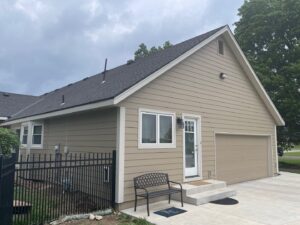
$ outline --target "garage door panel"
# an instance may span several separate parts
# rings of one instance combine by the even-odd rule
[[[257,136],[235,135],[216,135],[216,144],[217,172],[217,179],[226,181],[228,184],[251,180],[266,177],[268,176],[268,136]]]

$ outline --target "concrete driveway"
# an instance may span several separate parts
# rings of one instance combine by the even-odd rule
[[[235,205],[219,205],[210,203],[203,205],[197,206],[185,204],[184,208],[188,212],[167,218],[155,214],[152,212],[170,207],[165,200],[160,202],[150,205],[151,214],[149,218],[146,215],[146,207],[138,207],[137,213],[130,209],[124,210],[124,212],[133,216],[145,218],[152,223],[159,225],[300,225],[300,175],[291,173],[282,172],[280,176],[253,181],[230,186],[236,190],[238,195],[233,198],[240,202]],[[170,205],[180,208],[179,202],[174,202]]]

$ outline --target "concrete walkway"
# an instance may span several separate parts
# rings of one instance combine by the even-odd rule
[[[180,204],[176,202],[171,203],[171,206],[165,201],[160,202],[150,205],[151,212],[150,217],[146,217],[146,208],[142,206],[135,212],[131,209],[123,210],[124,213],[137,217],[144,218],[153,223],[159,225],[300,225],[300,175],[290,173],[282,172],[280,176],[252,181],[230,186],[237,191],[237,196],[233,198],[238,200],[240,204],[232,205],[219,205],[210,203],[203,205],[197,206],[185,204],[184,209],[188,212],[167,218],[154,214],[153,212],[161,209],[165,209],[174,206],[180,208]]]

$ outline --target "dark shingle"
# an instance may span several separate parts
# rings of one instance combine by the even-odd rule
[[[22,109],[28,106],[34,102],[37,101],[38,97],[34,96],[17,94],[4,92],[0,92],[0,117],[9,117],[18,112]]]
[[[148,76],[164,66],[212,35],[223,28],[224,26],[175,45],[171,47],[153,54],[144,58],[139,59],[129,64],[125,64],[110,70],[107,70],[106,75],[106,81],[102,84],[103,74],[101,73],[87,78],[49,93],[42,95],[36,103],[14,115],[12,120],[59,110],[106,100],[114,98]],[[64,96],[65,104],[61,104],[62,100],[62,96]]]

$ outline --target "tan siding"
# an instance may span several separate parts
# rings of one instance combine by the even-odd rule
[[[144,108],[171,112],[175,112],[177,116],[187,113],[201,115],[202,119],[202,147],[203,169],[203,177],[207,179],[209,174],[215,178],[215,132],[249,133],[256,134],[272,134],[271,143],[275,156],[274,127],[275,123],[262,101],[239,65],[232,52],[225,46],[225,56],[217,55],[217,49],[216,40],[209,44],[128,98],[119,104],[126,107],[125,163],[125,201],[131,201],[133,198],[133,177],[143,173],[154,171],[163,171],[169,173],[172,179],[182,182],[183,178],[183,169],[182,130],[177,129],[176,144],[176,149],[138,149],[138,112],[139,108]],[[220,72],[227,74],[228,78],[224,80],[219,79]],[[274,162],[274,170],[276,165]]]
[[[107,109],[97,110],[81,113],[54,118],[51,118],[44,120],[44,134],[43,149],[31,149],[31,153],[54,153],[54,146],[59,144],[62,152],[67,145],[70,152],[110,152],[116,149],[116,125],[117,112],[116,107],[112,109]]]

